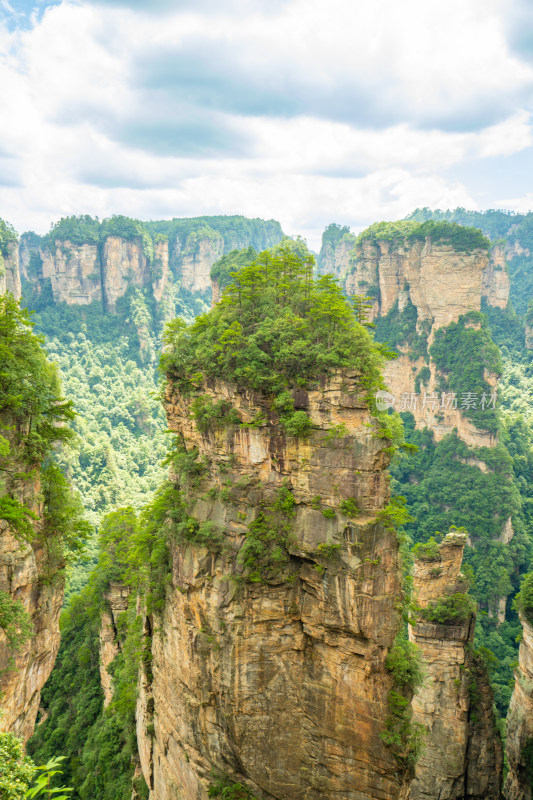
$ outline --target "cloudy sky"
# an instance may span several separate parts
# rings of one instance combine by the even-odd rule
[[[215,0],[61,0],[0,0],[0,215],[20,230],[46,231],[62,214],[89,213],[102,217],[118,212],[145,219],[226,213],[279,219],[288,234],[303,234],[316,248],[323,227],[334,220],[357,230],[378,219],[399,219],[417,206],[533,209],[533,2],[529,0]]]

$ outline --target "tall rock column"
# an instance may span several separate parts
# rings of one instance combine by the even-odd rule
[[[170,384],[165,397],[168,422],[184,444],[175,464],[174,479],[184,492],[194,542],[175,541],[171,548],[171,581],[162,615],[146,618],[146,631],[153,631],[149,674],[143,667],[137,718],[140,758],[152,800],[206,800],[214,773],[248,785],[256,798],[288,800],[391,800],[407,796],[406,777],[382,740],[388,712],[387,697],[392,685],[384,660],[400,626],[398,606],[401,579],[396,535],[381,522],[388,496],[386,455],[358,386],[357,374],[338,376],[319,390],[295,392],[295,405],[307,411],[314,425],[309,438],[287,438],[267,398],[224,383],[203,385],[195,396],[185,396]],[[198,430],[194,409],[207,402],[232,404],[243,424],[217,424]]]
[[[409,628],[409,638],[419,646],[427,671],[426,680],[413,699],[413,718],[427,728],[425,746],[416,768],[416,776],[411,786],[411,800],[499,800],[503,765],[501,742],[495,727],[492,692],[483,666],[474,655],[472,646],[476,616],[469,606],[466,595],[467,583],[460,571],[466,534],[448,533],[438,549],[426,544],[415,562],[413,575],[415,600],[421,610],[414,625]]]
[[[533,796],[533,627],[522,614],[521,619],[523,627],[523,638],[520,646],[518,667],[516,671],[516,679],[507,718],[507,727],[506,750],[509,769],[505,785],[505,800],[530,800]]]
[[[31,472],[25,480],[20,478],[24,467],[19,464],[20,473],[15,485],[8,485],[9,492],[31,510],[35,517],[32,523],[34,534],[33,544],[22,541],[14,533],[5,520],[0,520],[0,592],[21,603],[27,615],[32,628],[32,635],[14,656],[4,631],[0,628],[0,690],[1,704],[0,729],[10,732],[26,740],[32,735],[38,711],[41,691],[52,670],[60,643],[59,620],[63,597],[64,579],[60,574],[52,577],[48,574],[46,550],[40,541],[43,512],[40,481]]]

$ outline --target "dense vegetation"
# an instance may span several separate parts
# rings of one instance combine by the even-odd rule
[[[83,517],[83,510],[79,498],[72,494],[66,480],[54,460],[54,448],[71,443],[73,435],[70,425],[74,416],[71,403],[63,398],[57,372],[44,353],[41,339],[33,333],[30,317],[9,294],[0,298],[0,517],[15,537],[42,549],[41,580],[55,580],[62,571],[70,557],[82,550],[91,528]],[[12,598],[8,591],[0,591],[0,624],[13,656],[33,631],[31,621],[20,601]],[[30,490],[40,477],[43,506],[43,517],[40,525],[35,525],[36,515],[23,501],[24,490]]]
[[[179,384],[181,391],[189,392],[205,378],[221,378],[278,397],[289,387],[308,387],[340,368],[357,369],[361,374],[361,382],[369,394],[381,386],[382,351],[373,342],[367,330],[356,321],[352,308],[333,279],[329,275],[313,279],[314,260],[310,253],[302,251],[301,247],[283,243],[273,250],[261,253],[255,261],[243,267],[226,290],[220,303],[207,314],[199,317],[188,329],[179,319],[168,327],[162,365],[168,376]]]
[[[121,651],[111,666],[113,676],[114,696],[108,708],[104,710],[99,668],[99,642],[100,614],[107,605],[105,596],[110,580],[125,580],[130,566],[127,555],[138,530],[137,517],[132,508],[126,508],[109,515],[101,527],[99,560],[88,584],[79,595],[74,596],[62,616],[62,641],[55,668],[42,693],[41,703],[48,717],[38,728],[27,749],[35,760],[42,761],[59,752],[66,757],[63,778],[76,789],[71,796],[73,800],[130,800],[132,780],[137,757],[135,730],[135,712],[137,672],[143,648],[140,623],[133,603],[119,619],[119,637]],[[143,797],[147,796],[141,780],[138,789]]]
[[[366,242],[376,243],[383,241],[396,245],[404,243],[424,242],[428,239],[433,243],[441,242],[452,246],[455,250],[470,253],[477,249],[488,250],[491,242],[478,230],[464,227],[456,223],[430,220],[420,223],[413,220],[404,220],[396,222],[381,222],[375,223],[362,232],[357,238],[356,248]]]
[[[164,483],[147,507],[146,502],[162,479],[161,459],[165,450],[162,414],[155,393],[155,361],[164,320],[146,294],[136,289],[120,300],[116,318],[95,307],[81,309],[50,304],[51,297],[31,298],[39,307],[39,329],[46,335],[48,350],[63,372],[66,392],[76,402],[78,452],[59,452],[58,459],[81,492],[94,524],[115,506],[123,506],[102,521],[98,545],[72,575],[71,590],[83,587],[90,562],[99,561],[85,590],[71,601],[63,619],[62,643],[57,666],[42,696],[48,718],[38,729],[30,748],[38,762],[60,752],[66,755],[65,782],[75,786],[74,800],[130,800],[132,774],[137,760],[134,725],[137,671],[141,662],[149,673],[146,635],[132,603],[118,625],[122,651],[111,667],[115,697],[105,711],[98,671],[98,623],[109,581],[119,581],[144,595],[153,614],[162,608],[169,576],[168,547],[174,542],[220,549],[222,533],[209,524],[199,525],[186,511],[185,495],[200,486],[206,464],[178,444],[170,455],[178,483]],[[197,393],[204,381],[218,377],[266,394],[288,436],[306,436],[311,424],[305,412],[295,410],[291,389],[312,387],[339,368],[357,369],[369,401],[381,384],[380,368],[387,350],[375,345],[365,325],[357,322],[351,306],[330,277],[313,278],[313,258],[300,244],[283,243],[269,252],[255,253],[282,237],[279,225],[237,217],[203,218],[146,223],[116,217],[102,223],[89,217],[61,219],[48,239],[100,244],[105,235],[141,236],[147,253],[158,235],[180,240],[182,252],[194,253],[203,236],[217,242],[226,253],[211,270],[225,292],[221,304],[186,327],[206,305],[179,289],[173,296],[179,318],[167,328],[163,369],[183,392]],[[479,428],[501,433],[498,448],[470,449],[453,433],[437,444],[431,432],[415,430],[412,416],[404,415],[408,439],[420,449],[397,460],[393,468],[392,492],[405,496],[413,517],[403,525],[412,540],[430,556],[440,535],[452,525],[465,526],[471,538],[465,557],[473,577],[472,593],[481,608],[475,642],[495,655],[492,678],[499,710],[504,714],[510,697],[519,623],[509,604],[505,623],[497,625],[498,600],[519,590],[521,574],[531,566],[533,519],[533,428],[527,403],[533,402],[533,362],[523,349],[523,323],[511,312],[488,311],[491,334],[502,347],[502,366],[484,316],[468,316],[436,334],[430,353],[442,374],[442,391],[490,393],[482,367],[502,373],[502,415],[492,410],[471,418]],[[388,655],[387,666],[393,680],[385,739],[403,768],[411,769],[421,746],[422,731],[411,723],[410,697],[423,678],[415,651],[401,635]],[[293,502],[289,488],[260,509],[248,528],[240,559],[246,581],[261,582],[288,564],[287,547]],[[477,231],[429,218],[373,225],[358,240],[443,241],[466,253],[489,244]],[[400,313],[397,306],[376,324],[376,339],[429,360],[427,330],[417,333],[416,309],[410,304]],[[241,422],[230,404],[216,405],[201,395],[194,403],[193,418],[203,432]],[[427,618],[444,625],[464,620],[473,607],[469,597],[458,595],[427,610]],[[213,780],[210,797],[251,798],[250,790],[223,777]],[[527,578],[515,604],[529,614],[530,585]],[[327,242],[335,247],[350,230],[330,225]],[[11,635],[23,635],[23,621],[11,607]],[[508,544],[501,541],[501,530],[510,518],[516,534]],[[48,502],[50,520],[62,510],[58,497]],[[52,463],[50,498],[61,480]],[[505,227],[497,211],[487,227]],[[63,490],[66,509],[77,502]],[[236,251],[245,235],[249,250]],[[27,523],[25,512],[15,508],[14,514]]]
[[[432,359],[441,376],[439,388],[440,392],[453,392],[457,397],[459,408],[466,398],[471,397],[476,404],[464,408],[464,414],[473,421],[477,428],[496,435],[498,428],[498,419],[494,403],[490,404],[493,390],[485,375],[500,376],[502,369],[502,364],[499,349],[493,342],[484,316],[478,312],[471,312],[460,317],[458,321],[436,331],[430,353]]]

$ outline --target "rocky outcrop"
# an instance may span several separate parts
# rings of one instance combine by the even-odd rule
[[[439,624],[429,621],[420,612],[415,623],[409,626],[409,637],[420,649],[427,673],[423,686],[417,690],[412,703],[414,720],[424,725],[427,730],[424,749],[416,767],[416,775],[411,787],[411,800],[492,800],[499,800],[503,765],[502,749],[493,714],[493,696],[484,667],[473,655],[472,646],[476,615],[469,613],[452,624]],[[426,609],[430,603],[467,591],[467,583],[460,571],[466,534],[449,533],[441,544],[437,554],[431,553],[414,561],[414,598],[421,609]]]
[[[7,242],[7,252],[4,257],[0,252],[0,293],[4,294],[7,292],[11,293],[16,299],[20,299],[21,295],[21,281],[19,267],[18,242]]]
[[[154,261],[152,271],[152,287],[153,295],[157,303],[162,303],[165,296],[169,288],[170,279],[169,266],[169,247],[167,239],[161,239],[154,244]]]
[[[346,233],[334,242],[324,241],[319,255],[318,262],[320,273],[325,274],[332,273],[339,279],[346,273],[350,266],[350,259],[353,252],[357,236],[350,233]]]
[[[379,521],[388,497],[385,445],[376,435],[354,374],[334,379],[318,391],[297,393],[296,406],[307,410],[315,427],[309,439],[285,438],[265,398],[222,383],[203,386],[201,392],[213,400],[231,402],[245,424],[198,432],[191,412],[194,399],[169,386],[165,395],[169,426],[185,443],[189,459],[197,455],[204,474],[188,497],[187,510],[199,523],[208,522],[224,537],[218,549],[177,543],[171,546],[172,574],[161,618],[146,617],[145,626],[152,643],[149,675],[143,667],[137,717],[140,758],[152,800],[206,800],[213,770],[247,784],[257,797],[284,800],[385,800],[406,796],[406,777],[382,741],[391,681],[384,661],[401,623],[397,609],[401,580],[396,536]],[[277,518],[272,532],[290,529],[278,552],[281,566],[247,579],[239,555],[252,521],[261,524],[262,515],[286,513],[275,509],[276,500],[290,492],[286,518]],[[361,511],[352,517],[340,508],[344,499],[351,497]]]
[[[456,429],[459,437],[470,447],[490,447],[496,445],[497,437],[489,432],[479,429],[461,410],[461,397],[456,398],[454,402],[442,394],[439,387],[440,375],[432,359],[419,358],[413,359],[407,347],[399,347],[400,353],[397,359],[387,362],[383,371],[385,381],[394,399],[394,409],[399,412],[408,411],[413,414],[417,428],[429,427],[433,432],[436,443]],[[492,390],[496,390],[497,376],[486,372],[486,378]],[[423,370],[427,371],[425,382],[419,380]],[[489,395],[486,399],[487,405],[492,401]]]
[[[486,301],[488,305],[504,309],[507,307],[510,289],[510,281],[505,258],[505,246],[502,244],[495,244],[491,250],[488,267],[483,272],[482,280],[481,295]]]
[[[41,251],[43,280],[50,280],[54,299],[57,303],[64,302],[70,305],[86,305],[102,299],[102,290],[99,251],[96,244],[73,245],[69,240],[55,242]]]
[[[346,279],[346,290],[352,294],[372,293],[369,289],[377,290],[377,315],[386,316],[396,303],[411,301],[417,310],[419,324],[427,319],[433,328],[445,326],[469,311],[480,310],[482,277],[489,264],[487,252],[479,248],[471,252],[458,251],[452,245],[442,242],[434,242],[428,237],[425,242],[402,243],[385,241],[375,242],[365,240],[357,246],[352,261],[352,270]]]
[[[141,288],[151,284],[151,273],[147,257],[144,252],[140,237],[129,240],[116,236],[108,236],[103,244],[102,261],[102,277],[104,298],[106,309],[110,311],[115,311],[117,300],[125,294],[129,286],[135,286]]]
[[[106,607],[102,613],[99,636],[99,654],[100,680],[104,695],[104,707],[108,706],[113,696],[112,678],[107,669],[120,651],[120,638],[118,634],[119,617],[127,610],[130,592],[128,588],[119,583],[111,582],[107,591],[104,596]]]
[[[218,232],[212,231],[205,235],[193,230],[187,237],[183,245],[179,237],[176,239],[174,256],[177,271],[183,287],[191,291],[202,291],[211,287],[210,273],[212,265],[225,253],[224,238]]]
[[[509,768],[504,793],[506,800],[530,800],[533,796],[533,627],[522,614],[521,619],[523,627],[523,638],[520,645],[519,662],[515,675],[515,683],[507,718],[506,754]]]
[[[59,617],[62,604],[64,580],[61,576],[49,577],[46,552],[39,543],[43,512],[39,481],[30,476],[26,482],[19,481],[18,499],[32,510],[36,517],[32,523],[35,534],[34,544],[30,545],[15,537],[5,521],[0,520],[0,591],[9,594],[12,599],[21,602],[30,619],[33,634],[14,657],[4,632],[0,629],[0,688],[1,702],[0,729],[10,732],[26,740],[32,735],[39,707],[41,690],[49,676],[54,664],[60,642]]]

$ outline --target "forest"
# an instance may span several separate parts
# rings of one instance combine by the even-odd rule
[[[413,553],[428,552],[455,527],[468,532],[464,572],[471,586],[465,608],[437,607],[426,618],[446,625],[477,611],[475,651],[489,672],[500,732],[504,735],[522,627],[517,612],[533,622],[533,352],[525,347],[528,301],[533,295],[531,255],[509,257],[510,301],[506,309],[486,305],[437,330],[431,340],[412,303],[369,322],[370,298],[347,296],[341,280],[317,272],[316,260],[303,241],[283,238],[280,224],[237,217],[204,217],[144,223],[118,216],[102,221],[86,216],[63,218],[34,246],[47,249],[65,242],[100,245],[109,236],[140,240],[149,262],[159,236],[193,249],[206,238],[223,237],[223,255],[212,265],[211,276],[222,296],[210,310],[208,294],[184,290],[176,261],[173,274],[173,319],[155,300],[149,288],[130,285],[112,315],[97,304],[80,306],[57,303],[30,280],[24,282],[21,306],[9,295],[1,299],[0,348],[2,396],[0,450],[3,476],[17,471],[19,462],[40,466],[44,501],[44,536],[52,572],[66,582],[60,648],[54,669],[42,692],[38,725],[24,755],[17,738],[0,733],[0,766],[11,769],[0,788],[9,800],[25,797],[31,781],[41,774],[75,800],[117,800],[148,797],[149,791],[141,770],[136,727],[139,670],[149,677],[152,657],[136,599],[141,596],[150,619],[162,611],[173,568],[170,553],[176,541],[217,554],[224,550],[224,533],[216,523],[198,523],[191,510],[200,495],[208,465],[167,429],[162,401],[169,384],[186,398],[195,395],[191,417],[196,430],[208,437],[225,430],[259,428],[272,418],[281,436],[307,442],[314,423],[294,398],[318,387],[339,371],[356,375],[362,402],[371,410],[379,436],[388,442],[392,501],[384,518],[394,527],[402,553],[405,587],[404,624],[411,618],[409,590]],[[490,392],[487,373],[499,376],[499,406],[465,411],[472,425],[498,438],[495,447],[470,447],[454,432],[437,441],[432,430],[417,428],[413,414],[379,412],[374,395],[385,388],[383,366],[404,350],[436,366],[443,391]],[[488,251],[496,240],[533,248],[533,215],[420,209],[399,223],[375,223],[357,238],[347,226],[331,225],[325,231],[321,258],[344,242],[356,251],[363,244],[444,242],[460,252]],[[294,497],[288,485],[249,524],[239,556],[242,581],[256,587],[278,575],[290,582],[292,559],[290,544]],[[117,652],[109,668],[113,698],[105,703],[99,668],[101,619],[109,604],[110,587],[120,584],[129,595],[116,630]],[[267,399],[264,415],[246,423],[229,399],[215,404],[199,390],[221,381]],[[15,653],[31,630],[22,605],[0,591],[0,626]],[[1,485],[0,516],[23,539],[32,536],[32,510],[17,500],[7,477]],[[422,682],[413,649],[399,637],[389,659],[391,675],[413,670],[405,686]],[[236,800],[255,797],[248,786],[217,773],[210,778],[209,797]],[[350,519],[362,514],[357,498],[345,498],[336,510],[325,508],[318,495],[315,509]],[[0,221],[0,253],[18,237],[8,223]],[[328,543],[321,552],[326,564],[334,562],[336,544]],[[229,503],[235,487],[223,485],[218,498]],[[512,519],[513,538],[504,543],[500,531]],[[429,377],[422,369],[417,377],[419,389]],[[504,597],[504,620],[498,619],[498,602]],[[341,424],[330,436],[343,440]],[[417,732],[407,719],[409,737]]]

